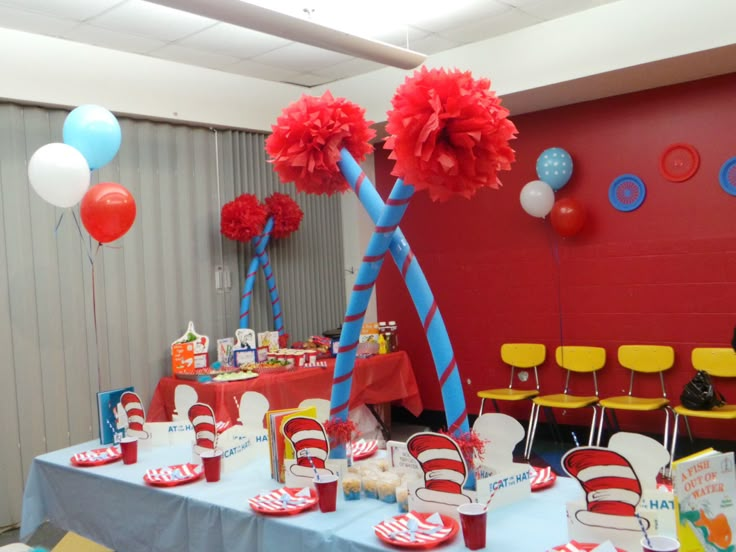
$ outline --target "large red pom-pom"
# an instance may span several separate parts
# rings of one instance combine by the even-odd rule
[[[490,81],[486,79],[474,80],[470,73],[457,70],[427,69],[423,67],[418,70],[399,87],[392,101],[393,110],[389,111],[386,129],[390,136],[383,147],[393,150],[389,157],[396,161],[392,174],[403,179],[417,189],[427,189],[432,199],[443,201],[456,194],[469,198],[481,187],[497,188],[501,185],[496,173],[500,170],[508,170],[515,159],[514,151],[507,143],[516,136],[516,126],[507,118],[509,111],[501,105],[500,100],[490,88]]]
[[[221,212],[221,233],[228,238],[236,241],[247,242],[252,238],[260,234],[265,224],[268,214],[266,207],[262,205],[255,195],[251,194],[242,194],[230,202],[223,205]]]
[[[348,187],[337,166],[341,148],[345,147],[357,161],[361,162],[372,149],[369,142],[376,134],[364,117],[364,109],[342,98],[334,99],[328,90],[320,97],[303,95],[300,99],[284,109],[266,142],[266,149],[281,181],[285,183],[294,182],[299,191],[317,194],[331,194],[345,191]]]
[[[289,195],[277,192],[266,198],[265,203],[270,216],[274,218],[274,224],[271,236],[278,239],[286,237],[298,229],[303,218],[303,211],[296,202]]]

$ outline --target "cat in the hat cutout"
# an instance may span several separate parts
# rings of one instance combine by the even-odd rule
[[[321,423],[313,418],[298,416],[286,421],[280,430],[293,448],[295,462],[286,468],[287,473],[297,477],[312,479],[316,475],[334,475],[333,471],[327,468],[326,463],[329,453],[329,441],[325,430]]]
[[[195,442],[194,451],[197,456],[206,450],[214,450],[217,443],[217,432],[215,416],[212,407],[207,404],[201,403],[196,403],[190,407],[188,412],[189,420],[194,428],[195,436]]]
[[[562,465],[566,472],[578,480],[586,494],[586,509],[577,511],[575,516],[583,525],[640,532],[641,528],[635,515],[637,506],[641,500],[642,488],[638,476],[627,459],[617,452],[599,447],[581,447],[570,451],[562,458]],[[648,520],[642,518],[646,529],[649,525]]]
[[[175,409],[172,415],[172,420],[177,421],[184,420],[188,420],[188,412],[190,407],[198,401],[198,395],[196,390],[192,386],[185,384],[178,384],[174,390],[174,401]]]
[[[655,439],[634,433],[618,432],[611,437],[608,448],[596,447],[579,447],[568,452],[562,459],[563,469],[578,481],[584,493],[584,500],[577,500],[566,504],[569,538],[582,542],[599,542],[610,540],[616,547],[626,550],[640,550],[641,526],[637,514],[649,535],[672,535],[676,534],[673,496],[672,491],[657,487],[657,473],[670,461],[667,449]]]
[[[145,418],[145,414],[140,397],[134,392],[125,391],[121,396],[120,402],[125,412],[127,419],[127,423],[126,436],[131,437],[136,437],[140,439],[147,439],[150,435],[144,428]]]
[[[415,486],[410,492],[410,508],[420,511],[437,511],[442,507],[449,507],[455,508],[460,505],[472,502],[473,497],[463,493],[463,486],[468,476],[468,470],[460,449],[457,443],[447,435],[436,433],[427,432],[414,434],[407,442],[407,450],[418,462],[423,473],[423,480],[419,486]]]

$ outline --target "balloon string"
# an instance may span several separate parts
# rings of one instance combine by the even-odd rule
[[[561,263],[559,249],[559,241],[550,223],[549,229],[550,235],[550,241],[553,258],[557,267],[557,295],[559,319],[559,340],[561,348],[561,361],[564,366],[564,335],[563,312],[563,308],[561,287]]]
[[[54,231],[55,236],[57,233],[64,216],[65,212],[63,210],[55,226]]]
[[[81,226],[75,211],[72,208],[71,211],[77,228],[80,236],[80,241],[84,247],[84,236],[82,232]],[[90,248],[85,248],[85,251],[92,266],[94,264],[92,256],[90,252]]]
[[[97,355],[98,391],[102,392],[101,357],[100,359],[99,342],[99,337],[97,317],[96,299],[95,280],[95,268],[93,259],[90,255],[91,267],[92,291],[93,321],[94,325],[95,344]],[[103,243],[99,243],[94,255],[95,259]]]

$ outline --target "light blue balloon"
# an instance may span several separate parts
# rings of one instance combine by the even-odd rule
[[[556,191],[564,187],[571,177],[573,168],[573,164],[572,159],[568,152],[561,148],[555,147],[544,150],[537,160],[536,169],[538,178],[551,186]]]
[[[73,147],[80,151],[87,161],[91,170],[97,169],[105,165],[115,157],[121,145],[121,131],[119,123],[113,114],[105,108],[91,104],[77,107],[66,117],[63,127],[63,139],[64,143]]]

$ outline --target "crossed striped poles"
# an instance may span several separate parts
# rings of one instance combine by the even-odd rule
[[[457,435],[469,432],[469,427],[462,383],[450,340],[440,312],[428,283],[400,228],[396,227],[390,241],[389,250],[404,280],[424,329],[434,362],[440,384],[446,416],[449,434]],[[373,221],[377,222],[385,207],[380,195],[347,150],[342,149],[338,165],[342,173]],[[472,470],[469,470],[469,480],[466,485],[474,486],[474,480],[471,484]],[[333,390],[333,401],[330,407],[335,408],[335,395]]]
[[[281,336],[285,333],[278,290],[270,263],[270,259],[266,250],[274,224],[273,218],[269,217],[262,233],[251,240],[255,251],[255,255],[248,268],[241,298],[240,317],[239,328],[249,328],[249,321],[251,298],[259,265],[263,269],[269,291],[275,328]]]
[[[399,179],[395,184],[386,203],[375,223],[376,227],[371,237],[353,287],[343,324],[333,378],[330,417],[347,420],[348,416],[353,372],[361,330],[370,298],[393,235],[414,193],[414,186],[406,185]],[[345,448],[342,444],[330,453],[336,458],[345,458]]]

